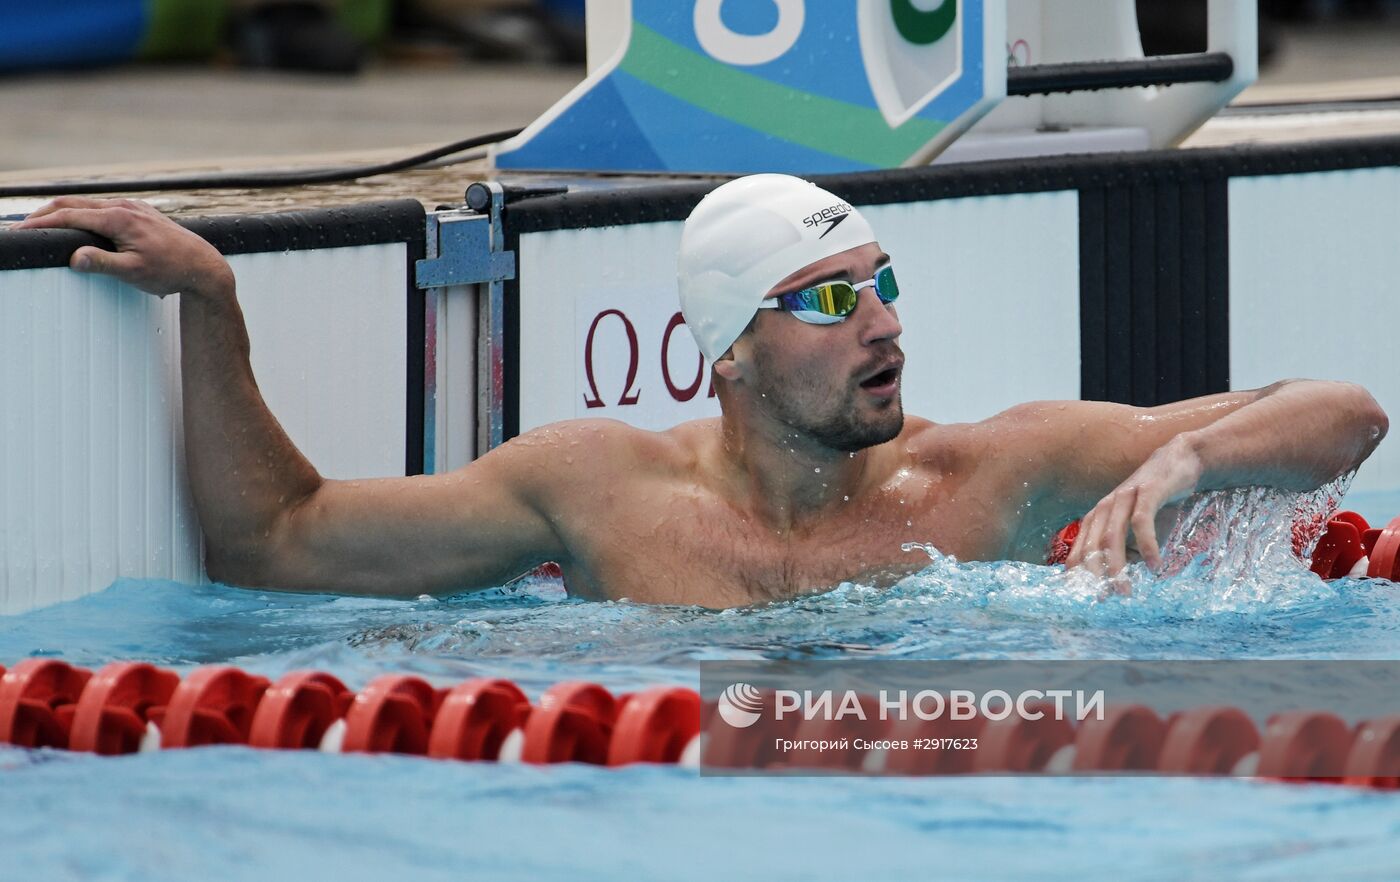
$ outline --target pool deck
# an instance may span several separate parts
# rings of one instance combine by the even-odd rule
[[[385,161],[472,136],[525,125],[573,87],[583,76],[582,68],[486,65],[424,60],[381,64],[354,78],[275,74],[206,67],[133,67],[0,78],[0,183],[252,168],[289,168]],[[1255,86],[1189,138],[1184,147],[1400,134],[1400,21],[1384,23],[1318,26],[1282,31],[1280,52]],[[353,183],[289,191],[206,191],[200,194],[165,194],[159,201],[166,210],[203,213],[276,209],[309,203],[329,205],[411,195],[428,204],[461,201],[464,183],[482,176],[490,168],[480,160]],[[23,212],[29,206],[6,200],[5,208]],[[1278,104],[1300,105],[1279,111]]]

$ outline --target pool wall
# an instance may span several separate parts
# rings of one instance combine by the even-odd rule
[[[1365,140],[1009,160],[836,176],[819,181],[868,214],[902,281],[907,410],[939,420],[975,420],[1024,399],[1081,397],[1147,405],[1299,375],[1364,382],[1392,414],[1400,411],[1392,329],[1400,306],[1400,137]],[[481,254],[453,253],[472,239],[438,240],[439,219],[414,200],[284,214],[188,220],[232,257],[251,330],[255,371],[272,409],[323,473],[338,478],[454,469],[480,453],[481,425],[497,419],[506,438],[554,420],[602,415],[653,428],[719,412],[703,364],[677,313],[674,263],[681,221],[714,181],[639,186],[594,180],[571,193],[510,202],[491,220],[514,269],[498,312],[468,273],[443,287],[418,289],[418,258],[444,258],[462,267],[485,265]],[[182,477],[175,306],[66,270],[67,256],[90,236],[49,231],[0,234],[0,612],[12,613],[101,590],[120,577],[200,579],[198,533]],[[1353,487],[1364,494],[1400,491],[1400,449],[1389,441],[1362,470]],[[477,368],[500,362],[501,376]]]
[[[0,390],[0,613],[13,613],[98,591],[122,576],[202,581],[200,533],[184,476],[180,409],[177,299],[149,297],[107,278],[75,275],[64,266],[71,251],[89,239],[76,233],[0,233]],[[214,219],[193,225],[231,256],[252,341],[252,361],[260,389],[290,435],[328,477],[400,475],[422,469],[423,314],[421,293],[408,287],[408,270],[422,250],[423,211],[416,201],[295,215]],[[419,352],[416,372],[407,353]]]

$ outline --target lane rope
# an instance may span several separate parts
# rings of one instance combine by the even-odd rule
[[[615,695],[597,683],[570,680],[552,685],[533,706],[517,684],[502,678],[474,678],[442,689],[415,675],[385,674],[355,693],[330,673],[306,670],[290,672],[275,682],[229,665],[202,666],[184,676],[140,661],[115,661],[94,672],[56,658],[29,658],[0,673],[0,743],[114,755],[225,744],[268,749],[361,753],[395,753],[449,760],[548,764],[574,762],[610,767],[647,763],[719,770],[846,771],[882,775],[935,775],[987,773],[1236,775],[1280,781],[1320,781],[1387,790],[1400,789],[1400,713],[1366,720],[1354,729],[1327,711],[1293,710],[1270,716],[1261,729],[1242,709],[1228,706],[1197,707],[1163,717],[1142,704],[1109,706],[1103,716],[1075,724],[1053,715],[889,720],[859,729],[860,742],[843,721],[789,715],[769,726],[736,728],[690,687],[661,686]],[[911,749],[900,744],[976,740],[977,750]],[[777,694],[758,689],[757,706],[771,710]],[[809,746],[780,752],[779,740]],[[818,749],[815,744],[839,744],[840,749]]]

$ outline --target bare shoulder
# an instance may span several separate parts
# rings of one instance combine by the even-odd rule
[[[614,486],[620,482],[670,467],[685,456],[684,444],[674,435],[675,431],[653,432],[620,421],[607,419],[578,419],[549,424],[529,431],[509,441],[479,461],[484,463],[493,458],[511,461],[502,464],[526,484],[540,492],[556,487],[574,492],[593,486]]]

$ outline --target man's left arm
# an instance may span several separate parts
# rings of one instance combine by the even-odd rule
[[[1070,496],[1111,487],[1082,520],[1079,536],[1066,562],[1070,566],[1081,565],[1102,575],[1113,575],[1124,567],[1130,531],[1145,561],[1155,570],[1162,564],[1154,520],[1161,509],[1196,492],[1254,485],[1307,492],[1354,469],[1369,456],[1388,430],[1388,417],[1365,388],[1349,383],[1295,380],[1248,392],[1225,393],[1151,408],[1082,403],[1095,412],[1074,417],[1067,413],[1059,420],[1061,486]]]

